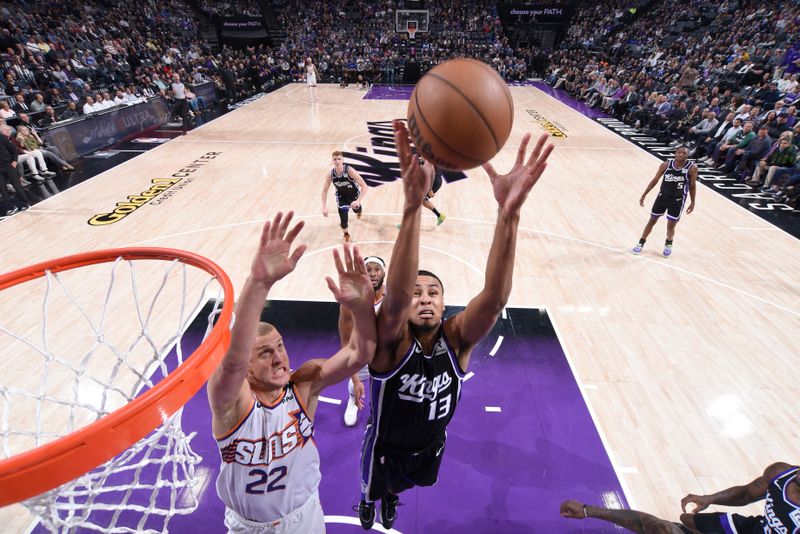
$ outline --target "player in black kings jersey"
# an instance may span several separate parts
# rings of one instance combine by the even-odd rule
[[[639,511],[611,509],[584,505],[576,501],[567,501],[561,504],[561,517],[581,519],[591,517],[611,522],[637,533],[656,534],[791,534],[800,532],[800,469],[788,463],[777,462],[767,467],[763,474],[748,484],[732,487],[711,495],[689,495],[680,500],[684,513],[680,517],[681,524],[673,523]],[[735,506],[744,506],[762,500],[766,500],[763,516],[745,516],[726,512],[699,513],[710,505]],[[688,514],[684,511],[689,503],[697,505]]]
[[[363,208],[362,204],[368,190],[368,186],[356,170],[349,165],[344,164],[342,151],[332,152],[333,168],[325,175],[322,193],[322,212],[324,216],[328,217],[327,199],[328,191],[332,183],[334,187],[341,227],[343,231],[345,242],[350,242],[350,237],[348,230],[348,215],[351,208],[360,220]]]
[[[800,532],[800,475],[797,467],[780,461],[767,467],[763,474],[748,484],[729,488],[711,495],[700,496],[689,494],[681,502],[683,509],[690,503],[697,504],[696,508],[690,512],[681,515],[681,522],[688,527],[703,533],[772,534],[790,534]],[[766,500],[763,516],[744,516],[728,513],[698,513],[711,505],[744,506],[761,500]]]
[[[697,166],[688,160],[689,150],[685,147],[677,147],[674,159],[669,159],[662,163],[653,179],[651,180],[640,199],[640,206],[644,206],[645,196],[657,185],[659,179],[663,177],[659,193],[652,208],[650,218],[645,227],[639,242],[633,249],[633,253],[640,254],[649,234],[660,217],[666,213],[667,219],[667,235],[663,255],[667,258],[671,253],[675,230],[685,204],[687,192],[691,202],[686,210],[687,215],[693,211],[695,203],[697,172]]]
[[[462,312],[444,321],[444,285],[432,272],[418,271],[421,210],[425,195],[431,188],[432,171],[430,163],[418,166],[418,157],[411,154],[406,126],[395,121],[395,139],[401,166],[405,200],[400,230],[391,258],[392,266],[387,283],[388,290],[377,318],[378,346],[370,368],[372,379],[370,399],[370,418],[365,431],[361,460],[362,498],[358,508],[362,527],[369,530],[375,522],[375,501],[381,500],[381,524],[388,530],[395,521],[399,493],[414,486],[430,486],[436,482],[445,444],[445,430],[458,404],[462,382],[473,348],[491,329],[506,303],[511,290],[517,232],[522,205],[544,170],[552,145],[545,146],[547,135],[542,135],[526,163],[525,159],[530,134],[525,136],[519,148],[515,165],[507,175],[499,175],[490,164],[483,165],[490,178],[499,210],[493,241],[487,263],[484,287]]]
[[[431,189],[427,194],[423,203],[424,207],[430,210],[437,218],[437,226],[441,225],[446,218],[445,213],[440,213],[431,201],[441,187],[443,180],[443,174],[442,170],[434,166],[434,176]]]

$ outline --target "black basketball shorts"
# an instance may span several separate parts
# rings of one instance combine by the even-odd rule
[[[708,534],[763,534],[764,529],[762,516],[744,516],[733,513],[699,513],[694,516],[695,527],[698,531]]]
[[[686,197],[669,197],[659,193],[655,201],[651,210],[651,216],[657,218],[665,214],[667,215],[667,219],[677,221],[680,219],[685,203]]]
[[[378,441],[371,447],[365,447],[362,453],[362,489],[362,498],[368,502],[373,502],[383,498],[389,493],[398,494],[415,486],[433,486],[437,481],[440,467],[445,448],[446,436],[443,436],[423,451],[416,453],[399,452],[383,445]]]
[[[435,172],[431,188],[431,192],[426,194],[426,199],[429,199],[433,197],[431,193],[435,194],[441,188],[443,181],[443,177],[442,172],[437,169]]]

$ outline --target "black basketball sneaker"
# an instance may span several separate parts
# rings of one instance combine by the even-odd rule
[[[364,530],[370,530],[374,525],[376,518],[376,512],[374,503],[369,503],[362,501],[354,508],[358,513],[361,525]]]
[[[381,500],[381,524],[387,530],[392,528],[397,516],[397,506],[399,502],[399,496],[390,493]],[[362,526],[364,524],[362,520]]]

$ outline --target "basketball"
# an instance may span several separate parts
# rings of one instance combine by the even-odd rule
[[[408,128],[415,146],[424,159],[432,162],[438,167],[450,170],[464,170],[476,167],[492,159],[500,150],[508,139],[513,122],[514,111],[511,93],[501,76],[487,64],[474,59],[458,58],[440,64],[427,73],[417,84],[410,98],[407,114]]]

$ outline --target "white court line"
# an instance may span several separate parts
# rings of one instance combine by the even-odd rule
[[[565,344],[557,326],[554,317],[548,312],[548,317],[553,328],[561,348],[564,354],[573,376],[579,387],[584,403],[588,410],[613,469],[617,475],[622,490],[630,509],[636,509],[634,501],[632,500],[630,491],[625,480],[621,475],[623,472],[617,462],[603,430],[599,423],[591,403],[586,395],[584,386],[581,382]]]
[[[769,231],[780,230],[779,228],[775,227],[729,227],[730,230],[741,231]]]
[[[197,139],[186,139],[187,136],[180,136],[177,140],[185,139],[188,141],[200,143],[212,143],[216,144],[220,143],[248,145],[250,144],[265,145],[288,145],[322,146],[331,145],[341,146],[341,140],[329,142],[310,142],[289,140],[277,141],[259,141],[237,140],[221,140],[205,138]]]
[[[338,399],[335,399],[323,396],[319,396],[318,399],[321,402],[323,402],[336,405],[341,405],[342,401]]]
[[[501,408],[499,407],[489,406],[485,406],[485,411],[489,413],[499,413],[501,412]]]
[[[462,263],[478,274],[482,278],[485,274],[482,270],[459,257],[455,255],[434,247],[429,247],[424,245],[420,245],[420,250],[427,250],[436,252]],[[309,257],[316,254],[334,249],[337,249],[341,247],[341,243],[332,245],[304,253],[304,257]],[[354,242],[361,247],[362,245],[377,244],[394,244],[394,241],[384,240],[369,240]],[[397,216],[398,214],[372,213],[369,215],[392,216]],[[323,217],[320,215],[313,215],[309,217]]]
[[[637,261],[645,261],[653,263],[663,268],[670,269],[730,290],[798,317],[800,317],[800,311],[796,311],[720,281],[676,266],[662,259],[650,258],[646,256],[641,255],[631,258]],[[263,224],[267,219],[261,219],[201,228],[158,237],[132,243],[125,246],[140,246],[162,240],[220,229],[252,224]],[[631,255],[627,248],[621,248],[583,239],[528,227],[520,226],[519,229],[535,234],[544,235],[604,249],[619,254]],[[455,255],[430,247],[421,246],[420,248],[439,252],[468,266],[483,277],[483,271]],[[468,223],[487,225],[494,225],[495,221],[486,221],[474,219],[457,217],[447,217],[452,221],[460,221]],[[341,246],[337,244],[304,254],[305,257]],[[397,213],[372,213],[371,216],[395,217],[402,217]],[[394,243],[394,241],[361,241],[353,244]],[[296,216],[301,219],[322,218],[321,214]],[[87,180],[81,184],[88,184]]]
[[[332,515],[325,515],[324,518],[326,524],[343,524],[361,527],[360,520],[355,517]],[[402,534],[401,532],[395,529],[391,529],[387,530],[382,527],[378,521],[372,528],[371,531],[375,531],[388,534]]]
[[[622,466],[620,467],[619,468],[620,472],[626,474],[639,474],[639,470],[637,468],[633,467],[626,466]]]
[[[44,209],[36,208],[35,205],[30,208],[26,211],[38,213],[72,213],[76,210],[64,209]]]
[[[474,372],[471,371],[467,373],[464,378],[463,381],[467,381],[468,380],[474,376]]]
[[[489,353],[490,356],[495,356],[495,355],[499,349],[504,339],[504,336],[500,335],[491,351]]]

